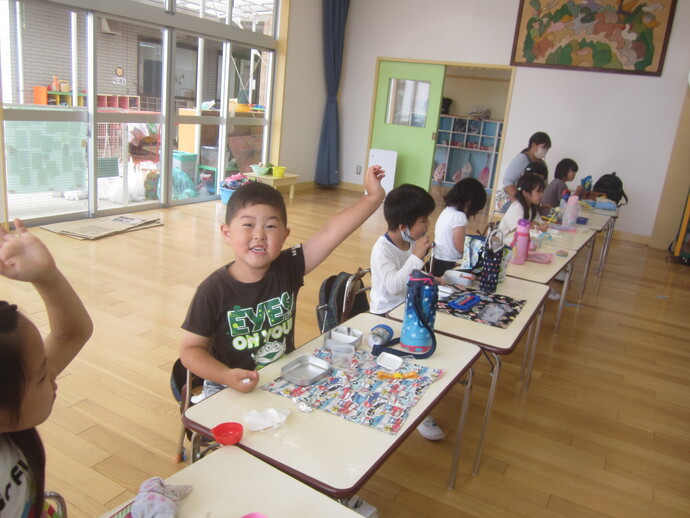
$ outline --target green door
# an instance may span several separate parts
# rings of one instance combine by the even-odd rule
[[[396,167],[395,186],[409,182],[425,189],[429,188],[435,146],[434,135],[438,125],[445,70],[445,65],[388,61],[379,61],[373,124],[370,148],[392,150],[398,153]]]

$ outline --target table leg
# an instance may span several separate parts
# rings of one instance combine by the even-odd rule
[[[490,372],[492,379],[488,397],[481,430],[476,452],[474,465],[473,467],[472,476],[477,476],[479,472],[479,468],[487,431],[488,424],[491,414],[500,371],[501,363],[500,357],[494,353],[489,353],[495,358],[495,363]]]
[[[289,195],[289,199],[292,200],[294,196],[294,184],[291,184],[290,187]]]
[[[449,477],[448,488],[450,490],[455,490],[457,471],[461,450],[462,437],[463,435],[466,419],[469,408],[469,402],[473,378],[473,369],[469,368],[462,405],[459,420],[454,454]]]
[[[582,283],[579,296],[578,301],[582,299],[585,289],[588,277],[588,275],[591,263],[591,259],[593,254],[596,235],[597,234],[593,234],[593,235],[589,242],[589,250],[586,261],[585,268],[583,276]]]
[[[533,320],[529,328],[528,335],[523,356],[521,367],[520,376],[520,380],[523,380],[524,378],[529,352],[530,345],[532,342],[534,331],[535,321]]]
[[[554,333],[558,331],[560,325],[560,321],[562,312],[565,302],[572,270],[574,258],[566,267],[566,274],[563,285],[563,289],[562,291],[558,309],[553,331]]]
[[[596,276],[599,276],[602,272],[605,259],[606,246],[606,242],[611,221],[609,220],[606,224],[603,234],[602,243],[598,267]]]
[[[604,244],[604,249],[602,255],[604,260],[600,262],[598,275],[601,275],[608,253],[612,238],[615,225],[615,218],[611,218],[608,226]]]
[[[539,337],[543,317],[545,309],[545,304],[542,304],[539,313],[535,326],[536,326],[533,341],[531,345],[530,350],[529,360],[527,364],[526,372],[524,381],[523,386],[523,392],[528,390],[531,377],[532,369]]]

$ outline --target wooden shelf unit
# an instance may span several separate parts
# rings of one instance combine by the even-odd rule
[[[97,94],[97,108],[115,108],[127,110],[140,110],[140,97],[138,96],[108,94]]]
[[[49,87],[35,86],[33,88],[33,100],[34,104],[50,105],[54,105],[58,106],[62,105],[71,106],[73,105],[73,92],[52,91],[47,88]],[[86,94],[82,93],[77,93],[77,106],[86,106]]]
[[[112,108],[126,110],[140,110],[140,96],[109,94],[97,94],[97,108]],[[52,91],[43,86],[33,86],[33,100],[34,104],[45,105],[61,105],[72,106],[73,96],[72,92],[64,92]],[[85,106],[87,98],[86,93],[77,93],[78,102],[77,106]]]

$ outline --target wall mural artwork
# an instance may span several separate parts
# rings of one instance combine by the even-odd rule
[[[517,22],[511,60],[512,65],[558,68],[661,76],[665,53],[677,0],[521,0]]]

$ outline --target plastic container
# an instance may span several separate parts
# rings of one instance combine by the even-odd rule
[[[217,167],[218,163],[218,146],[201,146],[200,151],[200,165],[213,167]]]
[[[282,166],[273,166],[272,171],[272,173],[273,177],[278,178],[283,178],[286,167]]]
[[[339,344],[331,346],[331,364],[336,367],[344,369],[350,369],[355,353],[355,348],[353,345],[345,344]]]
[[[189,153],[184,151],[174,150],[173,153],[173,168],[178,168],[187,174],[193,182],[196,182],[197,164],[197,154],[193,153]]]
[[[234,191],[233,189],[223,188],[221,186],[220,191],[220,197],[221,201],[223,204],[227,204]]]
[[[513,240],[513,253],[511,263],[520,265],[525,263],[530,245],[529,221],[525,219],[520,219]]]
[[[568,199],[564,211],[562,223],[563,226],[569,228],[575,228],[577,219],[579,216],[579,197],[575,195],[571,195]]]
[[[211,429],[214,438],[219,444],[226,445],[232,445],[237,444],[241,440],[243,433],[243,428],[242,424],[235,422],[224,422]]]
[[[254,174],[259,175],[264,175],[268,173],[271,169],[271,167],[268,167],[256,165],[250,165],[251,168]]]

